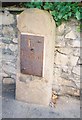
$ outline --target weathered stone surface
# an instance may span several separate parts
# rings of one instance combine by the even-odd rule
[[[64,34],[65,30],[65,23],[62,23],[57,29],[57,35],[62,36]]]
[[[14,67],[15,68],[16,68],[16,64],[14,62],[6,61],[4,62],[3,63],[3,64],[10,65]]]
[[[9,44],[13,41],[11,40],[13,39],[9,38],[9,36],[7,37],[2,37],[2,42],[6,44]]]
[[[4,71],[9,74],[16,74],[16,70],[15,67],[10,64],[6,65],[8,64],[3,64],[2,68],[3,70]]]
[[[79,57],[74,56],[70,55],[72,56],[69,56],[69,60],[68,64],[72,66],[75,66],[77,64],[78,58]]]
[[[16,83],[17,77],[17,73],[16,75],[12,74],[11,76],[12,80],[13,78],[15,83]]]
[[[13,28],[14,27],[8,26],[10,27],[6,26],[4,28],[3,26],[2,33],[4,37],[9,37],[11,37],[9,38],[15,37],[15,32]]]
[[[64,36],[57,36],[55,44],[55,47],[65,47],[65,43]]]
[[[77,87],[77,89],[79,89],[80,91],[81,87],[80,78],[79,76],[79,81],[76,81],[75,83]]]
[[[71,87],[66,86],[62,87],[62,92],[61,90],[62,94],[62,95],[69,94],[69,95],[79,97],[80,95],[80,90],[72,87]]]
[[[14,16],[11,14],[6,12],[4,13],[0,12],[0,25],[3,25],[1,24],[5,25],[9,25],[14,23],[15,21],[14,20]]]
[[[64,85],[66,86],[61,85],[63,86],[59,85],[59,86],[55,84],[55,86],[53,83],[53,90],[56,91],[57,96],[58,95],[69,95],[79,97],[80,95],[80,90],[76,88],[72,87],[74,86],[70,86]]]
[[[63,27],[64,29],[64,33],[62,34],[61,35],[59,31],[59,35],[57,32],[56,46],[55,55],[54,63],[55,61],[54,70],[54,74],[53,89],[58,93],[56,94],[62,95],[66,95],[68,94],[74,96],[80,96],[80,91],[79,93],[80,87],[80,71],[79,64],[81,64],[81,60],[80,56],[81,52],[80,45],[81,44],[80,41],[80,33],[78,33],[76,29],[77,29],[77,25],[79,25],[77,21],[76,23],[75,19],[74,21],[70,21],[66,23],[65,22],[65,26],[64,28],[62,24],[60,27],[59,28]],[[63,55],[66,55],[67,57],[67,59],[64,58]],[[60,28],[61,33],[62,33],[61,29]]]
[[[4,78],[3,80],[3,84],[14,84],[14,82],[15,84],[14,79],[10,78]]]
[[[54,90],[56,91],[56,94],[61,95],[68,95],[66,94],[74,96],[80,96],[79,85],[80,84],[75,84],[73,81],[69,80],[59,77],[57,78],[53,78],[58,80],[54,80],[53,89]],[[78,85],[78,86],[77,87],[77,85]]]
[[[14,43],[18,43],[18,38],[14,38],[13,41]]]
[[[27,9],[19,15],[18,20],[18,24],[17,24],[19,31],[23,33],[27,33],[31,35],[40,36],[44,36],[44,45],[45,43],[44,52],[45,50],[43,60],[44,61],[43,68],[43,74],[40,80],[39,79],[37,76],[36,79],[31,81],[32,80],[27,79],[28,82],[24,81],[26,80],[24,79],[20,81],[20,74],[18,77],[16,83],[16,99],[32,103],[42,104],[45,105],[49,105],[51,98],[52,94],[51,92],[52,88],[53,72],[54,55],[55,33],[56,35],[55,30],[55,23],[52,16],[46,11],[41,10],[37,9]],[[20,65],[20,62],[17,63]],[[20,67],[19,70],[20,72]],[[18,57],[20,57],[19,55]],[[19,41],[20,43],[20,40]],[[19,61],[19,58],[18,59]]]
[[[66,41],[66,45],[67,47],[76,48],[80,48],[80,41],[78,40],[70,40],[72,39]]]
[[[76,37],[73,31],[71,31],[67,34],[66,34],[65,38],[74,39],[76,39]]]
[[[75,83],[73,81],[60,77],[55,78],[58,79],[55,81],[59,81],[56,83],[60,86],[70,86],[68,87],[72,86],[70,87],[76,87]]]
[[[13,51],[12,52],[9,48],[5,49],[6,48],[2,49],[2,54],[6,54],[13,55],[14,54]]]
[[[57,52],[57,53],[55,57],[55,64],[58,64],[62,66],[63,65],[67,65],[68,61],[68,57],[65,55]]]
[[[8,62],[14,62],[16,58],[15,57],[14,55],[4,54],[6,55],[2,55],[2,60]]]
[[[80,75],[80,66],[77,66],[73,67],[73,68],[72,72],[78,75]]]
[[[80,75],[74,74],[73,75],[73,79],[72,79],[76,84],[76,82],[80,82]]]
[[[66,72],[62,72],[61,77],[65,79],[72,80],[74,80],[73,74],[72,76],[70,69],[69,72],[64,73]]]
[[[66,74],[70,75],[71,74],[72,66],[62,66],[62,73],[61,74],[65,73]]]
[[[17,23],[18,29],[22,32],[24,32],[27,33],[25,32],[32,33],[45,35],[48,35],[48,33],[52,33],[53,27],[54,24],[55,27],[54,20],[53,21],[52,17],[47,11],[43,11],[39,9],[35,8],[35,9],[30,8],[32,9],[28,9],[21,13],[18,18],[18,25]],[[28,23],[29,24],[24,24],[24,23]],[[44,29],[47,28],[46,30]],[[53,23],[53,25],[51,24]],[[50,27],[49,25],[50,23]]]
[[[82,65],[82,58],[79,58],[77,63],[78,65]]]
[[[67,47],[68,47],[72,48],[73,42],[73,40],[69,39],[70,40],[67,39],[65,43]]]
[[[76,48],[78,49],[74,48],[73,51],[73,55],[78,56],[80,56],[80,48]]]
[[[0,48],[5,49],[3,48],[8,48],[6,44],[2,43],[0,44]]]
[[[7,50],[9,46],[8,44],[5,44],[5,48],[3,48]]]
[[[61,68],[54,68],[54,76],[60,76],[61,74]]]
[[[19,45],[10,44],[9,47],[10,50],[14,52],[15,51],[17,50],[18,46]]]
[[[72,43],[72,47],[78,47],[79,49],[80,45],[80,41],[78,40],[74,40]]]
[[[64,35],[68,34],[72,29],[70,25],[67,23],[65,23],[65,31]]]
[[[0,74],[1,77],[8,77],[8,74],[4,73],[6,72],[1,71]]]

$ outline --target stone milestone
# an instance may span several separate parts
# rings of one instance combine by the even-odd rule
[[[20,14],[17,21],[18,21],[18,23],[17,25],[20,32],[19,34],[20,36],[20,33],[28,33],[26,34],[33,36],[31,35],[38,36],[42,36],[44,37],[44,41],[43,58],[42,74],[41,78],[35,75],[34,77],[33,74],[29,75],[30,74],[25,74],[25,75],[20,72],[20,61],[19,57],[20,55],[19,53],[18,59],[18,71],[16,85],[16,99],[19,100],[31,103],[34,103],[44,105],[49,105],[51,98],[52,94],[52,90],[53,74],[54,55],[54,51],[55,37],[55,30],[56,28],[55,23],[51,15],[46,11],[41,10],[37,9],[28,9],[26,10]],[[19,40],[19,51],[20,53],[20,38]],[[32,40],[36,42],[36,39],[34,39]],[[39,70],[38,66],[35,70],[38,69]],[[39,51],[39,47],[38,49],[37,53]],[[37,65],[37,63],[34,64],[36,64],[35,68]],[[33,49],[36,50],[36,48]],[[35,62],[34,60],[33,62]],[[32,69],[31,67],[30,69]]]

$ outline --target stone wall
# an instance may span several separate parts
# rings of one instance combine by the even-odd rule
[[[53,90],[58,95],[65,95],[69,94],[70,95],[78,96],[80,95],[79,91],[80,87],[80,65],[82,60],[80,58],[80,34],[77,30],[79,24],[78,21],[73,20],[73,19],[66,23],[62,23],[57,29],[57,36],[55,48],[54,57],[54,73]],[[7,11],[3,12],[5,13],[0,13],[0,52],[2,48],[2,59],[0,54],[0,63],[3,63],[2,64],[2,69],[3,83],[5,83],[9,84],[10,83],[14,83],[16,80],[17,64],[18,46],[17,30],[16,19],[17,18],[16,15],[13,15],[11,14]],[[1,15],[2,17],[2,22],[1,19]],[[1,55],[1,51],[0,53]],[[1,71],[0,73],[1,75]],[[1,64],[0,65],[1,67]]]
[[[17,32],[16,21],[16,16],[11,14],[10,15],[8,11],[3,12],[5,13],[0,13],[0,20],[1,20],[0,23],[0,28],[2,27],[1,31],[0,32],[1,37],[0,38],[0,44],[2,44],[2,61],[1,59],[2,65],[2,70],[3,82],[6,83],[11,83],[15,82],[16,78],[16,70],[17,62],[16,64],[17,60],[17,56],[18,44]],[[2,19],[1,18],[2,15]],[[2,22],[2,25],[1,23]]]
[[[55,48],[55,52],[54,56],[55,54],[54,69],[54,75],[53,90],[55,90],[56,91],[58,95],[63,95],[67,94],[71,95],[78,96],[80,95],[79,91],[80,87],[80,66],[81,62],[80,57],[80,33],[78,31],[78,27],[80,24],[77,20],[71,19],[70,21],[66,23],[62,23],[62,25],[60,25],[57,29],[57,36]]]

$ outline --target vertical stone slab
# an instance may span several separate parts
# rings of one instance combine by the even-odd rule
[[[52,91],[53,72],[54,56],[55,30],[56,28],[55,23],[51,15],[46,11],[41,10],[34,8],[30,9],[27,9],[20,14],[18,18],[18,28],[20,32],[19,33],[19,46],[18,65],[18,69],[16,85],[16,99],[30,103],[45,105],[49,105],[51,99]],[[21,66],[25,66],[23,67],[23,71],[22,73]],[[20,57],[22,53],[24,57]],[[21,40],[21,35],[23,35],[23,37]],[[21,64],[21,60],[22,58],[22,62]],[[26,44],[25,42],[26,40]],[[22,49],[21,48],[22,45]],[[22,44],[21,43],[22,41]]]

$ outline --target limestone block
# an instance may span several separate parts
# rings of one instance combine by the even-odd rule
[[[7,37],[2,37],[2,42],[6,44],[10,44],[12,42],[12,38],[9,37],[11,36]]]
[[[80,84],[81,86],[80,80],[79,78],[79,81],[75,83],[78,89],[81,89],[81,87]]]
[[[14,43],[18,43],[18,38],[14,38],[13,41]]]
[[[72,56],[69,56],[69,60],[68,64],[71,66],[76,66],[78,59],[78,57],[74,56],[70,55]]]
[[[4,78],[3,80],[3,84],[14,84],[14,79],[10,78]]]
[[[14,27],[10,27],[7,26],[3,27],[2,32],[2,33],[4,36],[5,37],[15,37],[15,32],[13,28]]]
[[[9,47],[10,50],[14,52],[15,51],[17,50],[18,46],[13,44],[10,44]]]
[[[62,68],[62,72],[66,72],[65,73],[69,72],[69,69],[71,69],[67,66],[63,66]]]
[[[62,65],[60,66],[67,65],[68,61],[68,57],[65,55],[57,52],[57,53],[55,57],[55,64]]]
[[[64,35],[68,34],[72,29],[70,25],[68,23],[64,23],[66,24],[65,27],[65,31]]]
[[[80,41],[78,40],[73,40],[72,45],[72,47],[76,47],[80,48]]]
[[[76,88],[70,87],[65,86],[64,88],[63,86],[61,91],[63,96],[64,95],[67,94],[73,96],[79,97],[80,95],[80,90]]]
[[[80,96],[80,92],[79,87],[80,89],[79,84],[78,82],[77,84],[71,80],[66,79],[59,77],[57,78],[53,78],[55,79],[53,85],[53,90],[56,91],[57,94],[60,95],[69,95],[76,96]]]
[[[7,75],[4,71],[0,71],[0,76],[3,77],[8,77],[8,73]]]
[[[75,83],[71,80],[70,80],[60,77],[55,78],[58,79],[55,81],[59,81],[56,83],[60,86],[70,86],[68,87],[72,86],[70,87],[76,87]]]
[[[55,93],[60,96],[63,95],[64,96],[65,95],[69,95],[73,96],[80,97],[80,92],[79,88],[75,88],[70,86],[71,87],[67,86],[60,86],[62,85],[58,86],[56,84],[54,85],[53,83],[53,90],[57,92]]]
[[[3,71],[4,71],[9,74],[11,75],[12,74],[16,74],[16,70],[15,67],[10,64],[3,64],[2,67]]]
[[[65,47],[65,43],[64,36],[57,36],[55,44],[55,47]]]
[[[62,23],[57,29],[57,35],[62,36],[64,34],[65,30],[65,23]]]
[[[73,79],[72,79],[75,83],[79,83],[80,81],[80,79],[81,75],[75,74],[74,75],[72,71],[73,77]]]
[[[14,54],[13,51],[11,51],[6,45],[7,48],[2,49],[2,54],[6,54],[13,55]]]
[[[54,76],[60,76],[61,74],[61,68],[54,68]]]
[[[78,75],[80,75],[80,66],[77,66],[73,67],[73,68],[72,72]]]
[[[71,31],[67,34],[66,34],[65,38],[74,39],[76,39],[76,36],[74,32],[72,31]]]
[[[14,55],[4,54],[6,55],[2,55],[2,60],[8,62],[15,62],[16,60],[15,61],[16,57]]]
[[[39,36],[43,36],[44,38],[44,46],[43,69],[43,73],[41,77],[35,76],[30,75],[31,78],[27,78],[28,74],[26,74],[24,78],[23,74],[21,79],[20,64],[20,48],[19,48],[18,61],[18,71],[16,85],[16,98],[17,100],[21,100],[26,102],[40,104],[45,105],[49,105],[51,98],[52,94],[51,90],[52,91],[53,72],[54,56],[54,50],[55,34],[56,28],[55,23],[52,16],[46,11],[45,11],[38,9],[34,8],[36,9],[27,9],[18,16],[17,21],[17,26],[20,32],[29,34],[30,35]],[[20,38],[19,40],[19,47],[20,47]],[[37,64],[36,65],[37,67]]]
[[[77,64],[80,65],[82,64],[82,58],[79,58]]]
[[[2,49],[8,47],[3,43],[1,43],[0,45],[0,49],[1,47]]]
[[[73,51],[73,55],[78,56],[80,56],[80,48],[74,48]]]
[[[0,12],[0,25],[3,25],[1,24],[5,25],[9,25],[14,23],[15,21],[14,20],[14,16],[13,15],[9,13],[10,14],[6,14],[6,12],[4,13]]]
[[[11,77],[11,78],[15,80],[16,83],[16,77],[17,79],[16,74],[12,74]]]

